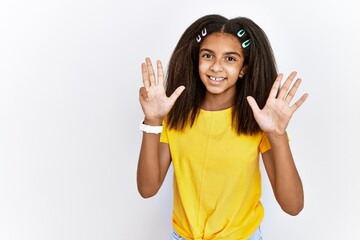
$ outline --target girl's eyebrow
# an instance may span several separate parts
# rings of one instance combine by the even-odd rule
[[[225,52],[224,55],[236,55],[240,57],[242,56],[237,52]]]
[[[234,51],[229,51],[231,52],[226,52],[222,54],[225,55],[236,55],[240,57],[242,56],[239,54],[240,53]],[[200,52],[205,51],[207,51],[211,53],[213,53],[215,52],[211,50],[206,48],[202,48],[201,50],[200,48]]]
[[[201,50],[200,48],[200,52],[205,51],[207,51],[211,53],[215,53],[211,50],[206,48],[202,48]]]

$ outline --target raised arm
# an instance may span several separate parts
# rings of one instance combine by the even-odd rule
[[[163,182],[169,167],[171,160],[170,152],[168,144],[160,143],[160,135],[158,134],[144,132],[140,151],[137,172],[137,184],[140,195],[145,198],[151,197],[157,193]],[[144,125],[157,126],[161,126],[163,118],[166,116],[184,89],[183,86],[178,87],[173,94],[169,97],[166,96],[164,86],[164,73],[161,62],[157,60],[157,80],[152,65],[150,58],[146,58],[146,63],[142,63],[142,69],[143,87],[140,88],[139,93],[139,100],[145,116],[144,121]]]
[[[302,104],[306,99],[309,94],[305,94],[291,106],[289,105],[295,94],[301,82],[300,77],[295,81],[294,85],[290,88],[292,82],[296,75],[294,71],[287,79],[280,89],[281,80],[283,76],[280,74],[274,83],[268,99],[264,108],[260,110],[255,100],[251,97],[248,97],[248,101],[254,113],[254,116],[260,127],[266,133],[271,145],[271,149],[262,155],[265,167],[276,198],[279,204],[284,211],[291,215],[297,215],[303,209],[304,201],[304,196],[302,182],[295,165],[289,144],[288,137],[286,133],[286,129],[293,114]]]

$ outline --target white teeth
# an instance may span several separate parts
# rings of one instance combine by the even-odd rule
[[[210,77],[211,80],[216,81],[221,81],[225,79],[222,77]]]

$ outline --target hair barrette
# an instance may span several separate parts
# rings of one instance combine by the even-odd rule
[[[242,43],[242,47],[245,48],[247,47],[251,44],[251,40],[249,39],[247,40]]]
[[[203,36],[204,37],[205,37],[207,33],[206,27],[205,29],[204,27],[201,31],[201,37],[199,33],[199,36],[198,34],[196,38],[197,42],[200,42]]]
[[[248,47],[251,43],[251,39],[246,39],[248,40],[242,41],[241,47],[242,45],[242,48],[244,48]],[[238,31],[237,36],[240,38],[242,38],[245,34],[246,33],[244,29],[242,29]]]
[[[245,34],[245,30],[243,29],[241,29],[237,34],[238,37],[241,37]]]

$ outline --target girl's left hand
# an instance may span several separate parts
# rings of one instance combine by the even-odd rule
[[[297,73],[296,72],[292,72],[287,79],[281,88],[280,87],[283,74],[279,74],[275,81],[273,85],[266,103],[263,109],[259,109],[259,108],[254,98],[250,96],[247,97],[248,102],[253,112],[255,119],[262,130],[268,133],[272,133],[279,136],[286,134],[286,129],[292,116],[297,109],[302,105],[308,96],[308,93],[303,94],[301,98],[295,102],[291,107],[290,103],[294,96],[301,82],[301,78],[298,78],[290,89],[290,86],[295,77]]]

